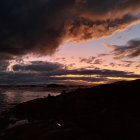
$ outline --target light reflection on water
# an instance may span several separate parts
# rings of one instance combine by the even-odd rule
[[[0,112],[5,110],[6,109],[10,108],[17,104],[28,101],[39,98],[43,98],[48,96],[49,94],[53,96],[59,95],[60,93],[61,92],[53,91],[55,92],[51,91],[33,91],[17,90],[12,90],[10,91],[3,91],[5,92],[0,91]]]

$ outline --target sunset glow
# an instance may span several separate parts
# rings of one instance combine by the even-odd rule
[[[73,1],[65,2],[61,6],[61,2],[55,1],[55,5],[52,1],[43,1],[34,3],[34,9],[31,8],[29,3],[20,2],[23,3],[18,7],[13,4],[13,12],[10,8],[4,16],[8,18],[3,18],[1,33],[3,37],[0,43],[1,66],[0,68],[1,74],[1,79],[4,79],[6,85],[13,82],[18,83],[49,83],[67,83],[70,79],[77,83],[81,80],[88,83],[100,83],[124,80],[132,80],[140,78],[140,15],[139,0],[137,3],[130,1],[119,1],[121,2],[114,1],[114,3],[107,1],[99,2],[88,0],[84,1],[80,0]],[[22,12],[28,9],[32,10],[31,14]],[[19,82],[22,76],[26,78]],[[52,8],[48,9],[48,3]],[[38,15],[35,9],[38,9]],[[8,15],[12,16],[10,19]],[[42,6],[42,9],[38,8]],[[34,74],[34,78],[30,78],[33,76]],[[16,19],[11,21],[11,19]]]

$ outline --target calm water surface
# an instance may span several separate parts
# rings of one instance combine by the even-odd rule
[[[58,91],[34,91],[18,90],[9,90],[7,91],[0,91],[0,112],[1,112],[14,106],[17,104],[28,101],[39,98],[43,98],[48,96],[50,94],[54,96],[59,95],[60,93],[60,91],[56,92]]]

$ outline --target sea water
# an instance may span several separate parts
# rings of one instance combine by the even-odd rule
[[[19,90],[10,90],[4,91],[0,90],[0,114],[3,111],[8,109],[16,105],[17,104],[25,102],[39,98],[44,98],[48,96],[49,94],[53,96],[56,96],[60,94],[60,91],[35,91]]]

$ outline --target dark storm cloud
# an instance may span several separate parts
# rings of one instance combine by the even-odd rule
[[[65,75],[95,75],[105,77],[110,77],[108,76],[115,77],[136,77],[138,76],[139,78],[139,75],[136,75],[130,72],[121,71],[105,69],[93,68],[95,69],[84,69],[86,68],[80,69],[76,69],[70,70],[66,68],[63,64],[50,62],[34,61],[27,65],[17,64],[13,66],[13,70],[17,73],[19,74],[22,73],[35,73],[39,75],[46,76],[64,76],[65,78]]]
[[[64,65],[63,65],[59,63],[48,62],[38,61],[33,61],[29,64],[24,65],[18,64],[14,65],[13,68],[14,71],[23,71],[27,72],[25,71],[36,72],[47,72],[54,71],[58,70],[63,69]]]
[[[122,30],[132,24],[136,24],[139,20],[140,16],[139,14],[140,4],[140,0],[108,0],[104,1],[100,0],[47,0],[1,0],[0,5],[0,58],[3,59],[9,59],[15,56],[22,55],[28,53],[36,53],[44,55],[47,54],[52,54],[63,41],[67,40],[78,41],[82,41],[87,39],[96,38],[102,37],[110,35],[115,31]]]
[[[16,85],[20,84],[18,85],[22,84],[20,85],[24,84],[28,84],[26,85],[30,84],[29,85],[33,83],[31,82],[38,83],[36,82],[40,83],[40,81],[37,75],[35,77],[35,74],[27,73],[18,73],[4,72],[0,72],[0,84],[2,85],[6,85],[4,84],[9,85],[14,85],[18,84]]]
[[[136,39],[128,41],[126,45],[119,46],[115,45],[107,45],[107,46],[112,48],[113,49],[112,53],[116,56],[114,57],[119,59],[120,58],[125,58],[126,57],[131,58],[136,57],[140,55],[140,39]]]
[[[64,70],[60,72],[57,72],[53,73],[52,77],[53,76],[69,75],[88,75],[88,76],[92,75],[96,75],[98,78],[98,76],[101,77],[124,77],[129,78],[133,77],[137,78],[139,77],[140,79],[140,75],[134,74],[130,72],[119,71],[115,70],[103,69],[91,69],[93,70],[85,69],[76,69],[74,70]]]
[[[140,75],[135,74],[130,72],[119,71],[115,70],[101,69],[96,68],[94,69],[78,69],[70,70],[65,67],[63,67],[63,65],[58,63],[44,62],[38,61],[34,61],[27,65],[19,64],[14,65],[13,70],[16,70],[13,72],[0,71],[0,84],[16,84],[20,85],[25,84],[31,85],[29,84],[40,84],[59,83],[68,83],[79,84],[83,83],[110,82],[109,76],[110,77],[114,78],[113,77],[132,78],[140,78]],[[69,76],[69,75],[73,75],[74,76]]]
[[[38,84],[36,85],[41,84],[48,84],[52,83],[65,84],[83,84],[81,83],[87,84],[89,82],[94,82],[107,81],[107,79],[103,77],[92,78],[88,77],[51,77],[43,74],[27,73],[16,73],[12,74],[14,73],[4,72],[0,72],[0,85],[25,85]]]
[[[67,19],[67,15],[69,18],[69,10],[73,4],[73,0],[66,1],[64,0],[61,2],[57,0],[11,0],[2,0],[0,4],[0,16],[1,20],[0,27],[1,32],[0,33],[0,53],[4,53],[9,54],[9,58],[11,53],[11,55],[21,55],[29,52],[42,53],[47,49],[47,53],[52,53],[60,43],[61,42],[64,35],[65,22]],[[67,14],[64,13],[66,12]]]

